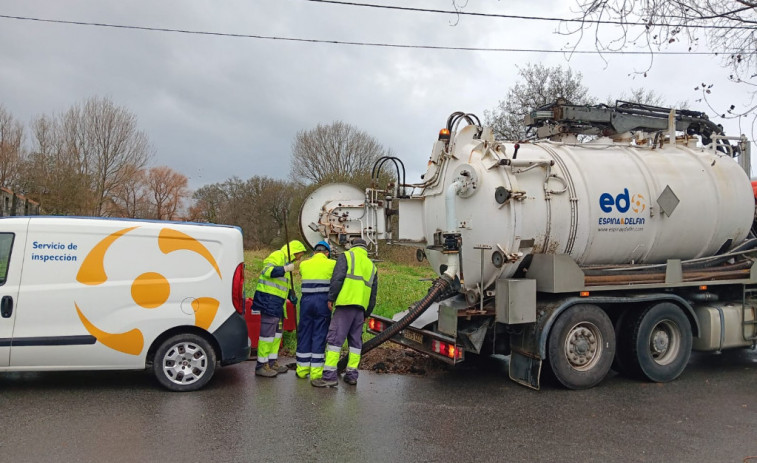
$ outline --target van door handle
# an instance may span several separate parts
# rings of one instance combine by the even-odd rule
[[[2,297],[0,304],[0,315],[4,318],[10,318],[12,314],[13,310],[13,300],[11,296],[6,296]]]

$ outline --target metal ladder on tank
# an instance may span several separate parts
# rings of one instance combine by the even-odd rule
[[[742,335],[746,341],[752,341],[753,347],[757,346],[757,285],[744,285],[742,308]],[[745,334],[749,326],[754,327],[752,336],[748,338]],[[751,310],[752,320],[747,320],[747,312]]]

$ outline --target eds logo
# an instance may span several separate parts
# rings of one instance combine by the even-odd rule
[[[622,192],[614,196],[609,193],[604,193],[599,196],[599,207],[605,213],[610,214],[614,212],[621,214],[626,214],[630,211],[636,214],[642,214],[646,209],[646,200],[644,196],[638,193],[631,195],[628,189],[624,188]],[[599,225],[644,225],[645,219],[641,217],[603,217],[599,219]]]
[[[636,213],[642,213],[646,208],[646,202],[644,196],[640,194],[636,194],[630,196],[628,189],[624,188],[623,192],[614,197],[608,193],[604,193],[600,196],[599,201],[600,209],[607,214],[613,212],[613,206],[619,213],[626,213],[629,209]]]

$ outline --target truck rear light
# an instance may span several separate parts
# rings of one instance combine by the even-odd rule
[[[454,344],[447,343],[442,341],[434,340],[432,343],[432,350],[436,353],[443,355],[452,359],[458,359],[462,357],[462,353],[458,347]]]
[[[245,305],[244,296],[244,263],[240,263],[235,270],[232,281],[232,302],[235,309],[239,314],[244,314]]]
[[[384,323],[380,321],[373,318],[369,318],[368,325],[368,326],[370,330],[379,332],[384,330],[386,328]]]

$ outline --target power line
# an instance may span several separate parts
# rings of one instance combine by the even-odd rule
[[[423,45],[397,44],[374,42],[341,41],[337,40],[315,39],[247,34],[228,33],[154,27],[102,23],[39,18],[18,16],[0,15],[0,18],[48,23],[135,30],[223,37],[255,39],[327,44],[409,49],[418,49],[460,51],[497,52],[524,53],[546,53],[589,54],[648,55],[652,54],[665,55],[719,55],[724,53],[712,52],[703,52],[689,51],[685,52],[665,51],[654,52],[648,51],[626,51],[620,50],[608,51],[588,50],[559,50],[537,49],[502,48],[468,47]],[[757,54],[757,50],[753,52],[738,52],[742,55],[748,55]]]
[[[569,19],[563,18],[489,13],[474,12],[470,12],[459,10],[445,10],[386,5],[352,2],[337,0],[304,0],[308,2],[340,5],[404,11],[480,17],[507,19],[529,20],[589,24],[601,24],[631,26],[658,27],[666,27],[702,29],[739,29],[752,30],[756,27],[744,26],[729,26],[686,24],[673,24],[638,22],[629,22],[618,20]],[[693,18],[696,19],[714,19],[712,18]]]

